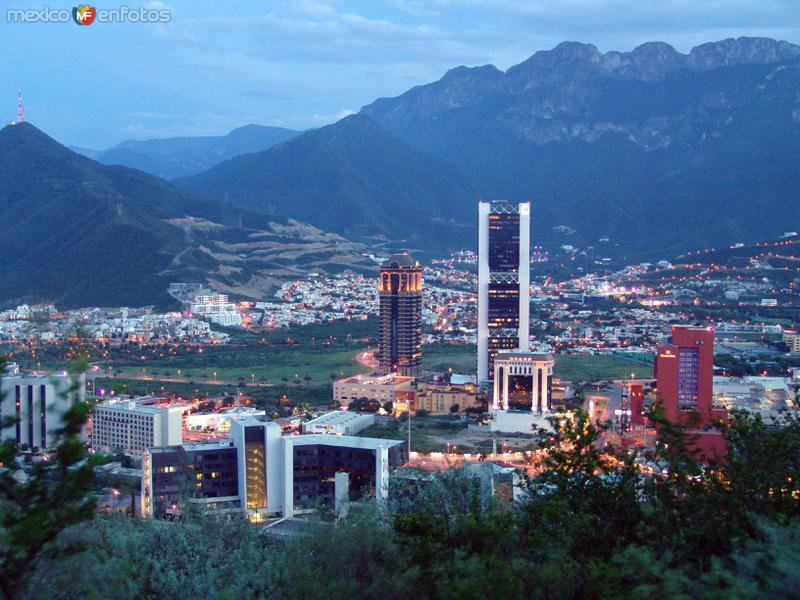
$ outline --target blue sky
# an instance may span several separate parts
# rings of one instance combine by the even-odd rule
[[[330,123],[381,96],[395,96],[413,86],[436,80],[452,66],[492,63],[503,69],[564,40],[591,42],[601,50],[629,50],[646,41],[666,41],[684,53],[699,43],[743,35],[768,36],[800,44],[800,0],[727,0],[539,0],[389,0],[385,1],[311,0],[259,1],[211,0],[125,2],[129,6],[169,7],[172,19],[167,25],[97,23],[83,28],[72,23],[24,24],[5,22],[7,8],[72,8],[55,0],[3,0],[0,23],[0,120],[14,118],[16,88],[23,90],[29,120],[63,143],[101,149],[125,139],[225,133],[238,125],[257,123],[302,129]],[[124,2],[91,4],[99,9],[120,7]]]

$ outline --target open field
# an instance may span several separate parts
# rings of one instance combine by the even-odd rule
[[[423,368],[426,370],[446,372],[448,368],[452,368],[454,372],[466,374],[472,374],[477,370],[476,359],[476,346],[473,344],[437,344],[423,346]]]
[[[556,355],[555,375],[564,380],[573,381],[589,381],[599,379],[623,379],[633,374],[638,378],[652,377],[653,373],[652,365],[613,356],[601,355]]]
[[[366,370],[354,360],[355,349],[293,348],[285,348],[277,352],[270,348],[257,346],[247,349],[231,348],[231,353],[236,355],[238,366],[229,366],[229,356],[223,360],[211,353],[199,360],[171,360],[149,361],[142,367],[125,366],[117,368],[112,366],[112,371],[120,378],[148,377],[154,380],[171,380],[213,383],[237,383],[240,379],[247,384],[292,382],[298,380],[311,385],[331,384],[331,375],[342,377]]]
[[[641,362],[615,356],[601,355],[567,355],[556,355],[555,375],[565,380],[574,381],[589,381],[599,379],[619,379],[628,377],[633,373],[637,377],[652,377],[652,365]],[[476,370],[476,350],[474,345],[456,345],[440,344],[423,347],[423,367],[427,370],[444,371],[451,367],[454,372],[472,374]]]

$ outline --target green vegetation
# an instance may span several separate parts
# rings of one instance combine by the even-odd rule
[[[618,357],[605,355],[567,355],[561,354],[555,356],[556,364],[554,370],[554,374],[564,380],[571,381],[589,381],[603,379],[622,379],[634,374],[638,378],[653,377],[653,365]]]
[[[33,464],[26,472],[16,468],[17,448],[15,439],[10,439],[0,444],[0,591],[4,598],[11,600],[19,596],[41,562],[51,559],[59,559],[83,549],[79,543],[64,539],[61,534],[65,528],[91,518],[94,513],[94,499],[88,493],[92,485],[94,469],[93,460],[88,459],[85,445],[80,438],[88,413],[88,405],[75,401],[63,417],[63,425],[57,436],[54,459]],[[0,425],[3,429],[14,426],[16,420],[6,415]],[[0,371],[6,365],[0,360]],[[76,394],[74,386],[68,393]]]
[[[800,583],[800,420],[795,412],[768,428],[758,417],[736,412],[725,428],[730,455],[727,463],[703,469],[685,452],[679,432],[656,414],[650,416],[662,426],[664,443],[648,460],[660,467],[653,472],[643,469],[633,453],[599,444],[605,426],[592,423],[580,412],[574,421],[556,420],[556,432],[542,439],[547,453],[541,474],[527,482],[528,497],[515,504],[505,503],[467,473],[456,470],[420,476],[418,488],[396,479],[384,511],[371,503],[351,505],[348,517],[336,524],[325,511],[290,538],[266,536],[243,521],[218,520],[189,511],[183,520],[170,523],[132,519],[124,516],[97,517],[91,527],[70,525],[33,562],[35,569],[17,581],[13,599],[107,598],[133,599],[248,598],[303,599],[498,598],[609,599],[692,598],[796,598]]]
[[[652,364],[617,356],[603,355],[572,355],[560,354],[556,356],[555,375],[567,381],[589,381],[601,379],[619,379],[629,377],[633,372],[637,377],[649,377],[653,375]],[[476,368],[476,349],[474,344],[439,344],[423,347],[423,367],[430,370],[445,371],[450,367],[455,372],[473,374]]]
[[[436,344],[423,346],[423,368],[427,370],[445,372],[450,369],[457,373],[468,374],[474,374],[477,368],[476,363],[476,346],[473,344]]]
[[[412,416],[411,423],[411,442],[413,451],[422,452],[445,451],[447,444],[446,439],[466,430],[466,423],[457,417],[424,417]],[[361,431],[357,435],[364,437],[372,437],[397,440],[408,440],[408,420],[404,417],[389,422],[374,425]],[[461,452],[473,450],[464,444],[460,446]]]
[[[168,344],[161,346],[143,346],[128,344],[114,348],[77,337],[69,344],[35,347],[35,357],[30,348],[1,348],[14,353],[14,360],[24,367],[36,368],[37,362],[43,368],[55,368],[76,357],[100,363],[102,369],[96,373],[105,379],[142,380],[142,390],[148,380],[150,388],[163,386],[170,392],[181,383],[208,384],[212,381],[227,384],[260,384],[316,386],[331,386],[331,376],[341,377],[369,370],[356,361],[356,353],[369,345],[378,327],[373,320],[361,321],[345,321],[280,329],[261,334],[231,330],[231,343],[224,345],[204,345]],[[106,377],[108,366],[112,366],[111,377]]]

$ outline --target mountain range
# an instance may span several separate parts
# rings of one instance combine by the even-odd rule
[[[124,167],[102,165],[67,149],[26,121],[0,129],[0,228],[4,234],[0,239],[0,303],[47,300],[65,307],[85,305],[166,305],[172,301],[165,291],[171,281],[198,281],[242,297],[261,298],[283,280],[313,271],[369,270],[372,264],[363,256],[364,248],[345,239],[291,219],[263,216],[223,202],[198,197],[154,176]]]
[[[600,247],[601,252],[624,261],[674,256],[687,248],[775,236],[800,215],[800,47],[766,38],[739,38],[701,45],[684,55],[664,43],[647,43],[630,52],[600,52],[590,44],[565,42],[504,71],[491,66],[453,68],[438,81],[412,89],[396,98],[381,98],[338,123],[306,133],[263,152],[232,158],[202,173],[175,181],[185,189],[272,214],[295,217],[361,241],[375,235],[434,252],[475,245],[475,204],[478,198],[530,199],[533,203],[534,243]]]
[[[255,125],[251,124],[235,129],[223,136],[176,137],[166,139],[134,140],[126,140],[104,151],[93,150],[77,147],[69,147],[73,151],[108,165],[120,165],[141,170],[168,179],[195,174],[210,168],[225,160],[245,153],[262,151],[299,135],[301,132],[284,128]]]
[[[261,298],[283,280],[313,271],[372,270],[366,253],[410,249],[422,257],[475,246],[477,199],[532,200],[534,245],[568,245],[622,262],[674,257],[688,249],[774,238],[800,223],[800,46],[754,37],[703,44],[685,55],[662,43],[645,44],[630,52],[600,52],[592,45],[569,42],[536,54],[504,72],[492,66],[454,68],[437,81],[392,98],[381,98],[335,124],[304,132],[246,126],[226,136],[126,142],[91,159],[63,147],[27,122],[0,129],[0,282],[0,303],[46,300],[65,306],[167,304],[166,286],[172,281],[200,281],[240,297]]]

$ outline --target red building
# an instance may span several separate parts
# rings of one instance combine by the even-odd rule
[[[713,356],[714,332],[713,327],[672,326],[672,343],[659,346],[656,353],[655,368],[657,391],[662,401],[665,419],[686,429],[685,442],[696,458],[700,460],[720,459],[726,454],[725,441],[720,431],[713,426],[716,422],[727,417],[726,410],[713,407]]]
[[[628,395],[631,414],[631,424],[635,426],[643,426],[645,423],[645,417],[643,413],[644,409],[643,402],[643,384],[631,383],[628,386]]]

